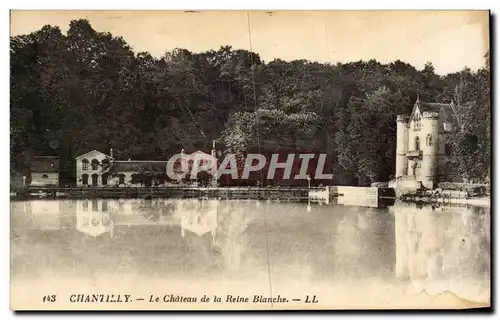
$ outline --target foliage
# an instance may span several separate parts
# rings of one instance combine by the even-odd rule
[[[10,38],[11,90],[11,166],[13,171],[28,174],[31,158],[35,155],[59,155],[66,176],[74,174],[73,160],[76,155],[95,149],[105,152],[113,147],[116,159],[133,159],[164,160],[195,142],[216,140],[224,144],[226,152],[271,152],[276,149],[328,153],[329,165],[335,173],[333,183],[366,185],[374,181],[388,181],[394,171],[395,145],[395,118],[398,113],[409,113],[418,94],[423,101],[448,102],[453,99],[458,103],[457,109],[462,126],[454,147],[455,156],[462,157],[457,169],[463,179],[482,181],[489,179],[490,151],[489,52],[485,57],[486,66],[475,73],[468,69],[444,76],[436,75],[430,62],[421,71],[399,60],[384,65],[374,60],[334,65],[298,60],[288,62],[278,59],[264,63],[257,53],[225,47],[195,54],[184,49],[176,49],[156,58],[145,52],[134,53],[121,37],[94,30],[87,20],[76,20],[71,22],[66,36],[57,27],[47,26],[30,34]]]

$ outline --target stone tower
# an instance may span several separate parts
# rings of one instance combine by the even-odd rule
[[[418,95],[410,116],[402,115],[397,115],[396,150],[396,157],[395,180],[393,185],[400,189],[416,190],[422,187],[429,189],[434,189],[436,183],[447,181],[451,176],[448,167],[452,165],[446,146],[448,141],[454,138],[453,133],[458,124],[452,104],[423,102],[419,100]]]
[[[421,132],[422,140],[422,162],[422,167],[419,179],[426,188],[434,188],[434,181],[437,181],[439,160],[438,158],[439,134],[439,112],[423,112],[422,127],[422,134]]]
[[[408,149],[408,121],[409,117],[405,115],[397,115],[397,130],[396,161],[396,174],[395,172],[396,178],[402,177],[407,174],[408,170],[408,162],[406,157]]]

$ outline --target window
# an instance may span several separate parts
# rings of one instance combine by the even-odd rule
[[[107,159],[103,159],[101,163],[102,163],[102,168],[103,170],[109,168],[110,164],[110,161]]]
[[[120,174],[119,177],[119,184],[125,184],[125,176],[124,174]]]
[[[82,170],[87,171],[88,169],[89,161],[87,159],[83,159],[82,162]]]
[[[418,136],[415,138],[415,149],[416,151],[420,150],[420,140]]]
[[[82,177],[82,184],[84,185],[88,185],[88,180],[89,176],[87,174],[83,174]]]
[[[92,169],[93,170],[98,170],[99,162],[98,160],[94,159],[93,159],[91,163]]]
[[[43,179],[47,179],[48,177],[48,175],[47,174],[43,174],[42,177]]]
[[[445,153],[447,156],[451,154],[451,146],[450,144],[446,144],[445,147]]]
[[[142,176],[138,174],[132,174],[131,177],[131,183],[134,184],[142,183]]]
[[[428,146],[432,146],[432,136],[429,134],[428,133],[426,140],[427,147]]]
[[[107,185],[108,180],[108,176],[107,174],[103,174],[102,177],[102,185]]]

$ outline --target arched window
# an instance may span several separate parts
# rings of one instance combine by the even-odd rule
[[[42,177],[43,179],[47,179],[48,177],[48,175],[47,174],[43,174]]]
[[[83,174],[82,177],[82,184],[84,185],[88,185],[88,178],[89,178],[88,174]]]
[[[103,159],[101,163],[102,165],[102,169],[104,170],[108,168],[109,168],[110,164],[110,161],[107,159]]]
[[[416,151],[420,150],[420,140],[418,136],[415,138],[415,149]]]
[[[108,176],[107,174],[103,174],[101,178],[102,178],[102,185],[107,185],[108,180]]]
[[[87,159],[83,159],[82,162],[82,170],[87,171],[88,169],[89,161]]]
[[[96,174],[92,174],[91,179],[92,177],[92,186],[97,186],[98,184],[98,175]]]
[[[98,170],[99,162],[98,160],[94,159],[91,162],[92,170]]]
[[[429,134],[428,133],[426,140],[427,147],[428,146],[432,146],[432,136]]]

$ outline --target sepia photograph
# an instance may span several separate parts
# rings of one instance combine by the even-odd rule
[[[492,118],[490,56],[491,11],[485,10],[424,11],[344,10],[183,10],[10,10],[9,96],[10,150],[10,309],[15,311],[110,310],[128,311],[141,310],[446,310],[491,308],[491,244]]]

